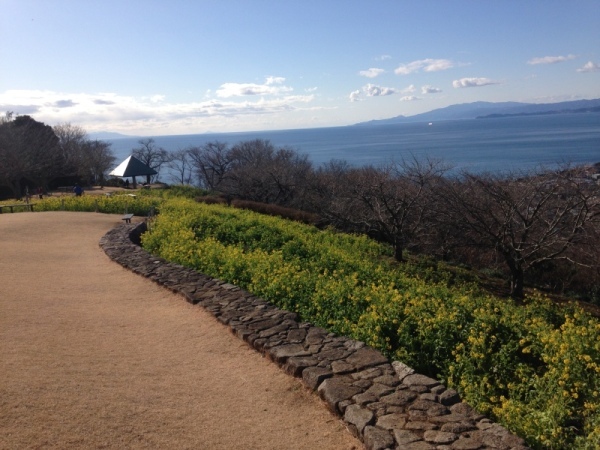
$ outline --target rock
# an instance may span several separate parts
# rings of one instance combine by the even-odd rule
[[[328,369],[319,367],[308,367],[302,371],[302,377],[304,384],[308,387],[313,390],[317,390],[317,389],[323,381],[333,375],[332,371]]]
[[[367,394],[371,394],[375,396],[379,399],[383,396],[388,395],[394,392],[396,390],[392,387],[388,386],[378,383],[374,382],[372,386],[368,388],[366,392]]]
[[[374,413],[357,405],[350,405],[346,407],[344,415],[344,420],[349,423],[354,425],[361,436],[365,427],[372,424],[374,420]]]
[[[360,379],[358,380],[353,382],[353,385],[361,388],[365,390],[365,391],[369,389],[372,385],[373,384],[370,380],[364,379]]]
[[[337,413],[337,405],[340,401],[350,399],[355,395],[362,391],[360,388],[353,386],[347,381],[338,376],[333,378],[328,378],[323,381],[318,388],[318,392],[321,398],[325,400],[331,410]]]
[[[307,345],[318,345],[323,344],[323,342],[326,338],[328,334],[327,330],[317,327],[311,327],[307,332],[306,336],[305,341]]]
[[[413,386],[424,386],[430,388],[440,385],[440,382],[432,378],[428,377],[424,375],[416,374],[412,374],[405,377],[402,381],[402,383],[410,387]]]
[[[405,445],[407,446],[402,447],[402,450],[436,450],[436,447],[435,447],[428,443],[424,441],[420,441],[409,444]]]
[[[305,351],[301,344],[291,344],[287,345],[281,345],[273,347],[268,350],[268,354],[270,358],[280,364],[283,364],[288,358],[293,356],[298,357],[307,356],[311,356],[311,354]]]
[[[361,348],[365,347],[366,344],[363,342],[350,339],[345,342],[344,346],[349,350],[357,350]]]
[[[394,430],[394,437],[398,445],[403,449],[406,448],[402,446],[412,443],[417,442],[423,440],[416,434],[408,430]]]
[[[303,357],[293,356],[289,358],[285,364],[284,369],[287,373],[296,377],[301,376],[305,368],[316,366],[318,364],[318,360],[313,357]]]
[[[408,421],[405,425],[405,429],[410,430],[421,430],[419,431],[432,430],[437,428],[437,426],[436,425],[430,422],[423,420],[418,420],[416,421]]]
[[[463,438],[457,440],[453,443],[451,448],[454,450],[477,450],[483,447],[483,444],[481,440],[473,438]]]
[[[354,372],[354,365],[350,364],[345,361],[341,360],[342,361],[333,361],[331,364],[332,371],[336,374],[346,374]]]
[[[372,348],[368,347],[364,347],[357,350],[353,354],[346,358],[346,362],[353,365],[356,371],[365,370],[363,369],[386,363],[389,360],[378,351]]]
[[[328,347],[330,348],[324,348],[316,355],[320,359],[324,360],[333,361],[340,360],[345,358],[351,353],[344,348],[334,348]]]
[[[453,433],[433,430],[425,431],[424,436],[425,441],[430,442],[434,444],[448,444],[452,443],[458,439],[457,435]]]
[[[454,433],[457,434],[475,430],[476,428],[472,423],[466,422],[452,422],[444,424],[441,428],[441,431]]]
[[[448,389],[439,395],[439,399],[442,404],[446,406],[451,406],[460,402],[460,397],[458,393],[454,390],[452,389]]]
[[[248,328],[251,329],[256,332],[259,332],[273,327],[279,325],[280,321],[272,319],[264,319],[253,322],[247,324]]]
[[[448,414],[440,416],[434,416],[430,418],[430,421],[434,423],[440,423],[460,422],[464,422],[468,421],[473,424],[474,422],[470,421],[469,417],[465,415],[453,413]]]
[[[372,380],[383,375],[382,366],[368,368],[367,369],[357,372],[351,375],[352,378],[358,380]]]
[[[380,401],[387,404],[397,406],[407,406],[418,397],[418,394],[411,391],[400,390],[394,393],[380,398]]]
[[[361,406],[365,406],[369,404],[374,403],[378,401],[378,397],[377,397],[372,394],[367,393],[369,392],[365,392],[356,395],[352,397],[352,400],[357,404]]]
[[[400,382],[397,377],[390,375],[384,375],[374,379],[373,382],[392,387],[397,387],[400,383]]]
[[[288,332],[288,336],[287,337],[289,342],[294,343],[299,343],[304,341],[307,333],[305,329],[301,329],[300,328],[296,329],[292,329]]]
[[[450,406],[450,410],[454,413],[460,414],[471,417],[477,415],[477,412],[469,405],[463,402]]]
[[[378,427],[390,430],[402,429],[406,422],[406,415],[397,413],[393,413],[395,414],[390,414],[384,415],[378,418],[376,424]]]
[[[434,402],[438,402],[438,397],[437,395],[430,392],[428,392],[421,394],[419,397],[420,400],[424,400]]]
[[[386,430],[371,426],[365,427],[363,438],[365,446],[367,450],[383,450],[392,447],[394,444],[394,440],[391,434]]]
[[[408,410],[420,410],[426,412],[427,416],[439,416],[448,414],[450,411],[446,407],[439,403],[433,401],[427,400],[417,399],[414,403],[409,406]]]
[[[397,375],[398,375],[399,381],[401,381],[407,376],[415,373],[414,369],[411,368],[405,364],[398,361],[392,361],[392,366]]]

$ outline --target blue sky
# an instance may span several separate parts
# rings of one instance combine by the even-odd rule
[[[600,0],[481,1],[277,0],[0,0],[0,110],[26,114],[50,125],[69,123],[84,127],[88,132],[111,131],[135,135],[164,135],[338,126],[402,115],[408,116],[454,104],[478,101],[513,101],[543,103],[600,97]]]

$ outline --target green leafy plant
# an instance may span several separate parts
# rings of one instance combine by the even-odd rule
[[[349,235],[220,205],[207,205],[180,198],[164,202],[151,231],[142,237],[144,247],[157,255],[243,287],[282,308],[298,312],[302,319],[363,341],[393,358],[401,360],[422,373],[437,377],[460,391],[464,399],[522,436],[535,448],[598,448],[600,444],[600,323],[573,304],[562,308],[537,293],[528,297],[523,305],[481,293],[466,275],[455,276],[429,261],[398,265],[392,262],[390,248],[361,236]]]

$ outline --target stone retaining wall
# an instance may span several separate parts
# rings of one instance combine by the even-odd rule
[[[109,257],[123,266],[183,296],[192,304],[198,304],[210,312],[240,338],[276,363],[289,374],[300,378],[307,387],[317,392],[333,412],[343,418],[349,428],[364,444],[367,449],[442,450],[526,449],[524,441],[478,413],[460,399],[456,391],[448,389],[436,380],[416,373],[409,367],[397,361],[391,362],[379,352],[358,341],[335,335],[308,323],[299,322],[297,314],[279,309],[267,302],[233,285],[211,278],[193,270],[151,255],[139,246],[141,234],[147,229],[145,223],[118,226],[101,238],[100,245]]]

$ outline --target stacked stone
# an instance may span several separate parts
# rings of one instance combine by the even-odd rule
[[[358,341],[335,335],[308,323],[299,322],[297,314],[279,309],[267,302],[233,285],[206,276],[195,271],[151,255],[139,247],[140,235],[146,230],[146,224],[120,225],[101,238],[100,244],[109,257],[129,269],[183,295],[191,303],[201,305],[240,338],[279,365],[289,374],[300,378],[307,387],[319,394],[331,411],[343,418],[348,427],[364,444],[367,449],[438,450],[522,450],[527,448],[523,440],[475,411],[460,399],[456,391],[448,389],[436,380],[416,373],[409,367],[397,361],[391,362],[379,352]]]

